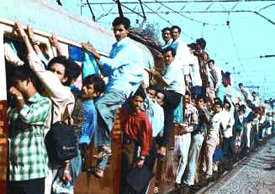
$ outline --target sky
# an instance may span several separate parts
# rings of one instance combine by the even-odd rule
[[[263,99],[275,98],[275,57],[267,57],[260,58],[260,56],[271,55],[275,55],[275,1],[232,2],[226,3],[216,2],[195,3],[189,0],[188,3],[170,3],[162,4],[157,2],[163,2],[165,1],[147,0],[142,1],[155,3],[148,3],[143,5],[145,12],[151,12],[146,14],[147,19],[144,26],[149,23],[153,23],[156,28],[160,30],[165,27],[171,27],[171,25],[176,25],[180,26],[182,30],[181,38],[187,45],[196,39],[202,37],[207,41],[206,49],[210,56],[210,58],[215,60],[215,64],[220,67],[225,71],[229,71],[233,74],[235,85],[240,82],[243,82],[245,86],[260,86],[260,88],[248,88],[252,91],[259,92],[259,96]],[[117,15],[117,6],[113,4],[103,4],[105,5],[91,5],[98,23],[106,28],[111,29],[111,23]],[[87,0],[61,0],[63,7],[81,15],[86,18],[91,19],[91,14],[87,4],[81,8],[81,1],[83,4]],[[141,16],[131,13],[128,9],[123,8],[124,15],[130,19],[132,26],[138,27],[143,19]],[[129,8],[141,12],[140,4],[124,4]],[[107,2],[112,3],[114,0],[98,0],[96,1],[90,0],[90,2],[95,3]],[[169,12],[174,12],[181,9],[186,12],[181,14],[175,13],[166,13]],[[137,2],[137,0],[120,0],[122,4],[126,1],[129,2]],[[251,12],[243,12],[245,11],[258,11],[262,16],[256,14]],[[227,10],[232,10],[236,11],[228,14]],[[210,13],[197,13],[206,10]],[[55,4],[57,0],[49,0]],[[158,13],[152,13],[152,9],[154,11],[158,10]],[[161,40],[161,33],[159,33],[159,39]],[[220,13],[212,13],[218,11]]]

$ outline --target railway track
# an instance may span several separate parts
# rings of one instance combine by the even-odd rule
[[[228,171],[224,171],[220,177],[215,181],[211,182],[206,186],[197,191],[196,194],[219,194],[236,193],[240,194],[253,193],[266,194],[271,193],[275,193],[275,136],[273,135],[260,142],[258,146],[253,149],[249,154],[245,156],[234,164],[232,170]]]

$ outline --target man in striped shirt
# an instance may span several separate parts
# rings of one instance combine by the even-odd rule
[[[44,143],[44,130],[51,112],[51,101],[47,98],[39,95],[31,79],[31,75],[30,70],[23,66],[22,67],[18,67],[14,70],[12,79],[13,85],[9,90],[9,92],[13,97],[15,101],[15,108],[10,108],[8,113],[9,123],[9,156],[9,173],[7,187],[7,193],[26,194],[44,194],[44,179],[49,173],[47,152]]]

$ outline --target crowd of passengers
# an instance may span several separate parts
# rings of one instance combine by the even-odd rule
[[[120,125],[122,133],[122,147],[120,193],[148,193],[149,181],[153,174],[148,172],[165,173],[163,169],[156,170],[155,165],[167,160],[168,153],[178,158],[174,182],[176,190],[188,192],[196,190],[205,181],[213,181],[214,174],[220,170],[229,170],[240,155],[238,152],[247,153],[260,141],[274,132],[274,113],[272,101],[261,102],[255,91],[251,93],[241,82],[235,89],[232,77],[229,72],[223,72],[208,55],[205,50],[206,42],[203,38],[198,38],[195,43],[185,44],[180,38],[181,28],[177,26],[167,27],[162,30],[164,45],[157,45],[162,60],[161,65],[153,69],[146,68],[143,52],[128,36],[130,28],[130,20],[124,17],[117,17],[112,24],[115,40],[108,58],[99,54],[92,44],[83,43],[84,58],[90,59],[89,53],[93,56],[94,63],[86,61],[79,65],[73,60],[63,55],[56,36],[52,35],[50,42],[56,50],[57,56],[50,59],[34,36],[34,32],[29,25],[25,31],[19,22],[15,22],[15,31],[25,46],[24,55],[19,56],[23,49],[18,50],[10,40],[5,42],[4,49],[7,66],[8,102],[8,122],[9,156],[7,194],[73,193],[75,180],[82,170],[100,179],[105,177],[104,171],[112,154],[111,143],[111,134],[118,110],[121,112]],[[61,165],[54,164],[49,159],[44,140],[53,123],[60,122],[73,125],[78,134],[78,156],[66,161]],[[98,149],[97,153],[93,156],[96,161],[96,166],[84,166],[87,152],[94,147]],[[129,180],[129,175],[134,169],[140,169],[145,174],[143,183]],[[145,80],[144,73],[149,73],[149,80]],[[157,179],[155,192],[161,181]],[[171,144],[171,135],[174,140]]]

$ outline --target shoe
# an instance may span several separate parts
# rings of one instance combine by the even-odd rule
[[[111,151],[105,150],[107,149],[102,148],[100,152],[96,155],[94,155],[94,157],[100,160],[104,159],[106,157],[112,156],[110,155],[112,154]]]
[[[99,169],[95,167],[92,167],[88,169],[87,170],[88,173],[93,175],[98,179],[104,178],[103,177],[104,175],[102,174],[104,173],[103,170]]]
[[[209,181],[214,181],[214,179],[213,175],[206,175],[206,181],[211,182]]]

